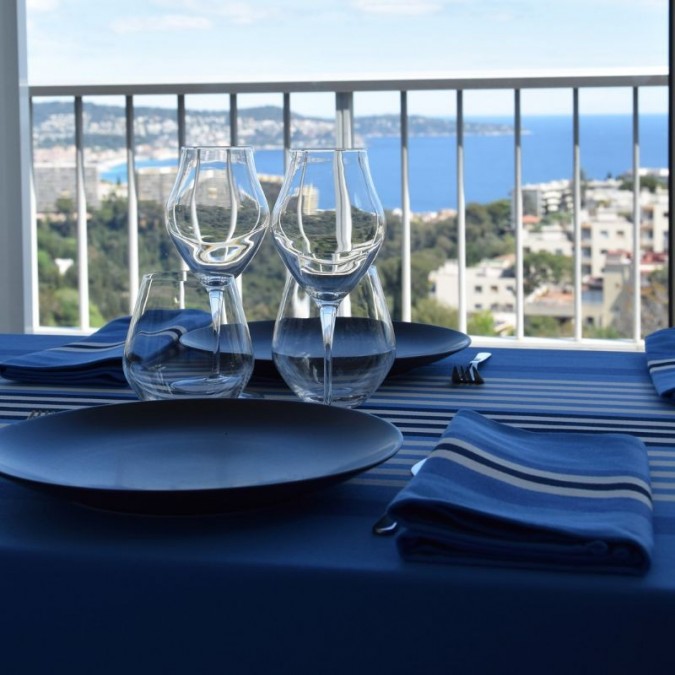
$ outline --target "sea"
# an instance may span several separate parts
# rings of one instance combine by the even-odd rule
[[[457,144],[455,135],[410,137],[408,150],[410,203],[412,212],[433,212],[457,208],[456,160]],[[571,116],[526,116],[522,118],[521,152],[523,184],[538,183],[571,178],[573,162],[573,126]],[[464,192],[466,202],[487,203],[509,197],[514,184],[515,169],[513,132],[500,135],[480,134],[464,134]],[[632,115],[612,115],[581,115],[579,127],[581,169],[588,179],[601,179],[620,176],[633,170],[633,124]],[[400,137],[365,137],[373,180],[385,210],[401,208],[401,160]],[[639,125],[639,164],[641,168],[660,169],[668,166],[667,114],[641,114]],[[256,168],[260,174],[283,175],[283,149],[257,149],[255,155]],[[102,179],[126,182],[126,165],[122,164],[103,172]],[[513,125],[513,118],[491,117],[487,118],[472,118],[470,121]],[[173,165],[175,159],[138,161],[137,166]]]

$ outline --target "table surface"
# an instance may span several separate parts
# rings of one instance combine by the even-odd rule
[[[164,517],[125,515],[93,510],[50,497],[0,479],[0,661],[6,673],[211,672],[216,668],[235,673],[453,672],[464,673],[675,672],[675,451],[675,405],[656,396],[647,372],[645,353],[497,348],[482,369],[486,382],[483,386],[452,386],[449,371],[479,351],[473,347],[436,363],[387,380],[361,409],[390,421],[404,433],[404,445],[392,459],[344,483],[274,507],[218,516]],[[655,548],[652,567],[644,577],[409,563],[400,560],[393,538],[372,536],[370,527],[409,477],[410,466],[429,453],[456,411],[468,407],[502,423],[539,431],[623,432],[641,437],[648,447],[654,499]],[[33,409],[62,410],[135,399],[128,389],[26,386],[0,379],[0,425],[23,422]],[[0,353],[3,357],[66,342],[65,337],[0,335]],[[280,381],[254,381],[249,389],[272,399],[294,398]]]

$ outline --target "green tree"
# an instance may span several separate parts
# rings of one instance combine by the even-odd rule
[[[458,319],[457,310],[446,306],[431,297],[417,299],[417,301],[412,308],[412,317],[413,321],[426,324],[431,324],[456,329],[458,325]]]
[[[494,328],[494,318],[489,310],[482,310],[484,311],[473,313],[468,317],[467,327],[468,333],[472,335],[491,336],[496,336],[497,334]]]
[[[573,276],[573,261],[571,257],[542,251],[526,254],[523,261],[525,293],[530,293],[537,288],[546,284],[568,284],[572,282]]]

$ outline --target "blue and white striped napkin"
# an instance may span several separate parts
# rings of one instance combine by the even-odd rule
[[[0,377],[33,384],[92,386],[121,386],[127,384],[122,365],[125,342],[131,317],[121,317],[110,322],[93,334],[68,344],[11,358],[0,363]],[[142,350],[145,358],[172,346],[188,331],[210,324],[210,314],[195,310],[153,310],[153,334],[135,344],[136,350]]]
[[[675,392],[675,328],[665,328],[648,335],[645,339],[645,347],[648,370],[657,393],[661,396],[672,399]]]
[[[130,321],[129,317],[123,317],[111,321],[93,334],[64,345],[11,358],[0,363],[0,374],[3,378],[36,384],[70,384],[82,386],[117,385],[125,385],[126,381],[122,369],[122,360],[124,345]]]
[[[491,421],[470,409],[458,411],[427,461],[389,506],[389,514],[404,527],[396,542],[402,556],[408,560],[641,574],[648,570],[653,543],[651,490],[646,449],[641,440],[624,434],[538,433],[513,428]]]

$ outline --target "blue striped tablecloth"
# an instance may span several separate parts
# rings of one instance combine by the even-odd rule
[[[120,516],[67,505],[0,480],[0,592],[13,609],[0,622],[0,636],[35,630],[35,620],[47,633],[47,644],[77,673],[73,629],[94,667],[87,672],[113,672],[130,664],[127,656],[112,657],[109,671],[97,655],[113,640],[123,640],[140,665],[208,667],[220,659],[235,665],[232,672],[447,672],[462,673],[675,672],[675,424],[675,405],[656,396],[647,371],[645,353],[498,348],[482,369],[486,382],[483,386],[452,386],[450,380],[451,365],[466,362],[477,350],[472,348],[437,363],[388,380],[362,408],[395,424],[404,434],[404,446],[391,460],[343,484],[277,509],[237,515],[179,519]],[[403,563],[392,539],[373,537],[370,526],[409,477],[410,466],[428,454],[457,409],[471,408],[494,420],[525,429],[548,431],[622,432],[639,436],[648,447],[654,502],[655,551],[652,569],[642,578]],[[0,380],[0,425],[22,422],[34,409],[62,410],[134,399],[127,389],[59,388],[23,385]],[[1,354],[54,345],[65,338],[41,336],[0,336]],[[255,380],[249,388],[270,398],[293,398],[281,382]],[[41,652],[27,654],[13,646],[4,657],[25,658],[36,666],[48,662]]]

